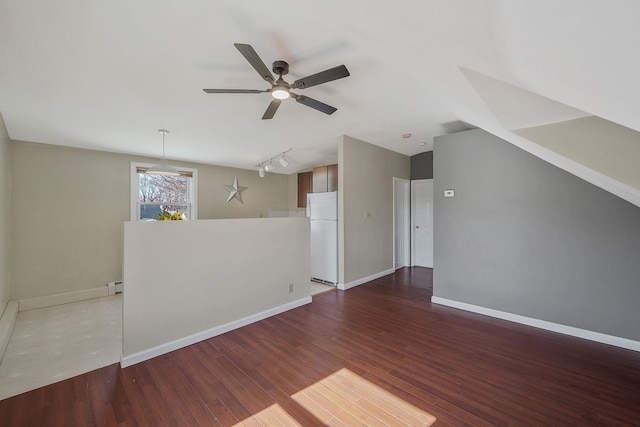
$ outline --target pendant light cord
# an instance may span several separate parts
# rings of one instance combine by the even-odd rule
[[[170,132],[169,131],[165,129],[161,129],[157,130],[161,133],[162,133],[163,147],[163,152],[162,157],[164,160],[165,156],[165,135]]]

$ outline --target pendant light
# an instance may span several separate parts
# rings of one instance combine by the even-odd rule
[[[162,133],[162,137],[163,149],[162,158],[159,164],[153,166],[149,168],[145,173],[153,175],[174,176],[179,176],[180,172],[176,169],[168,164],[168,162],[165,156],[165,135],[170,132],[165,129],[159,129],[158,132]]]

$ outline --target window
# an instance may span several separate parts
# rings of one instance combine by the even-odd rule
[[[157,220],[164,211],[175,216],[180,216],[184,219],[197,220],[197,169],[179,168],[180,176],[169,176],[149,175],[144,172],[153,165],[131,162],[131,221],[144,221]]]

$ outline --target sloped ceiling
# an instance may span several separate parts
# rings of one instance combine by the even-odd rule
[[[248,168],[291,147],[289,167],[276,172],[294,173],[335,154],[339,137],[345,134],[410,156],[431,149],[433,137],[475,125],[526,148],[530,142],[510,130],[530,123],[531,109],[522,107],[522,102],[535,105],[545,124],[594,115],[636,131],[640,130],[640,61],[638,56],[640,1],[548,0],[497,1],[457,0],[381,2],[360,0],[311,2],[289,1],[152,1],[0,0],[0,110],[12,139],[153,156],[161,155],[159,128],[168,128],[167,153],[168,158]],[[339,108],[335,114],[328,116],[291,101],[283,104],[273,120],[261,120],[270,95],[206,95],[201,88],[233,88],[266,89],[265,84],[233,46],[235,42],[251,44],[267,65],[278,58],[290,62],[289,81],[344,63],[352,76],[305,90],[304,94]],[[502,97],[486,97],[492,86],[504,89]],[[412,133],[412,138],[402,139],[402,133]]]

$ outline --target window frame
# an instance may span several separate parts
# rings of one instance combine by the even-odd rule
[[[139,221],[139,174],[138,169],[143,167],[147,169],[155,165],[154,164],[138,162],[131,162],[130,185],[130,222]],[[181,172],[190,173],[192,179],[188,180],[187,193],[190,205],[189,220],[197,220],[197,206],[198,184],[198,173],[197,169],[184,167],[176,167]]]

